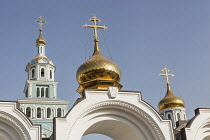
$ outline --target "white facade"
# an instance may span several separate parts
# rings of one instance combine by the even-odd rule
[[[0,140],[41,140],[41,126],[39,125],[33,125],[29,119],[18,109],[17,110],[17,106],[16,102],[2,101],[0,103]]]
[[[112,90],[85,90],[85,96],[86,98],[76,104],[69,112],[65,118],[56,118],[54,126],[54,140],[79,140],[85,135],[93,133],[97,133],[109,136],[115,140],[140,140],[138,139],[147,140],[174,140],[173,128],[170,120],[163,120],[155,109],[141,99],[141,93],[132,91],[122,91]]]

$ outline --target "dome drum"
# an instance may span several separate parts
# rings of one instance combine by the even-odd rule
[[[88,71],[80,75],[77,80],[78,80],[79,83],[83,83],[87,81],[91,81],[97,78],[98,79],[107,79],[114,80],[118,82],[119,82],[120,79],[119,74],[111,70],[101,69],[94,69],[89,71]]]
[[[82,96],[83,91],[86,89],[108,89],[108,87],[113,86],[118,87],[118,89],[121,89],[123,86],[114,80],[104,79],[93,79],[95,80],[90,80],[92,81],[85,82],[81,84],[80,85],[77,90],[77,92],[81,94]]]

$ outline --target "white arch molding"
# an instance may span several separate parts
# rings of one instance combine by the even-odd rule
[[[41,134],[40,136],[41,130],[41,129],[40,125],[33,125],[24,113],[23,113],[18,109],[17,108],[17,104],[16,102],[2,101],[0,103],[0,140],[41,140]]]
[[[98,90],[99,94],[91,94],[95,91],[88,90],[91,92],[86,92],[86,99],[80,102],[72,108],[65,118],[56,118],[54,129],[55,134],[54,136],[55,140],[63,139],[66,140],[79,140],[85,135],[96,133],[105,135],[115,140],[129,140],[127,139],[137,140],[141,139],[142,140],[173,140],[173,136],[171,121],[167,120],[162,120],[158,113],[150,106],[146,103],[140,99],[140,93],[134,92],[122,92],[122,99],[121,96],[120,91],[115,99],[111,98],[105,93],[109,93],[107,90],[99,91]],[[170,132],[167,134],[163,134],[163,128],[170,128],[165,130]],[[128,93],[130,97],[125,97]],[[100,94],[101,91],[104,94]]]
[[[209,140],[210,138],[210,108],[199,108],[195,110],[195,117],[189,121],[186,127],[182,129],[183,133],[183,137],[187,140]]]
[[[126,103],[118,102],[105,102],[96,105],[90,108],[84,113],[81,116],[77,126],[80,131],[80,133],[76,139],[81,139],[82,136],[87,134],[96,133],[106,135],[114,139],[119,140],[129,140],[127,139],[138,140],[140,138],[143,140],[149,140],[153,139],[154,140],[158,138],[163,140],[163,135],[157,130],[159,130],[152,120],[148,117],[146,113],[141,110],[139,110],[135,107]],[[149,120],[151,124],[147,124]],[[77,127],[73,129],[77,131]],[[153,127],[149,126],[152,125]],[[136,111],[134,112],[131,111]],[[74,133],[73,131],[72,134]]]
[[[5,134],[4,136],[6,137],[3,137],[7,140],[7,139],[16,140],[31,140],[30,136],[26,129],[24,127],[19,121],[9,114],[6,113],[1,111],[0,114],[0,134]],[[7,133],[7,138],[6,136]]]

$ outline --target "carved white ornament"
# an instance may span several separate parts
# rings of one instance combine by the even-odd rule
[[[108,89],[108,93],[111,98],[116,98],[118,91],[118,87],[109,87]]]
[[[158,135],[159,139],[161,140],[165,140],[164,136],[163,135],[163,134],[158,126],[154,120],[148,115],[147,114],[146,112],[139,108],[135,106],[128,103],[120,102],[105,102],[101,103],[94,105],[90,107],[77,118],[78,121],[82,116],[84,116],[89,113],[101,108],[105,106],[118,106],[126,108],[133,111],[138,114],[142,116],[148,120],[150,124],[151,124]],[[70,129],[67,137],[69,140],[70,132],[71,132],[74,125],[70,127]],[[77,122],[75,120],[74,124]]]
[[[4,112],[0,112],[0,118],[1,118],[5,119],[14,124],[14,125],[18,127],[18,131],[19,129],[21,133],[22,132],[23,137],[24,135],[24,140],[30,140],[30,139],[25,132],[21,126],[19,125],[20,123],[15,120],[7,115],[6,116]]]

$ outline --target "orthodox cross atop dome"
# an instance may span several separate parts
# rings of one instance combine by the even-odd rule
[[[94,28],[94,36],[96,41],[98,41],[98,37],[99,39],[97,29],[100,28],[100,29],[104,29],[104,30],[108,28],[109,27],[104,26],[106,25],[102,26],[98,26],[97,22],[101,22],[101,20],[97,18],[95,14],[94,14],[92,18],[89,19],[89,21],[93,21],[93,25],[86,25],[88,24],[83,25],[83,27],[88,28]]]
[[[172,74],[168,74],[168,73],[170,70],[165,67],[164,68],[162,71],[166,73],[164,74],[158,74],[161,76],[165,76],[166,78],[166,82],[168,86],[170,85],[169,78],[169,76],[173,76],[171,77],[175,76]]]
[[[39,25],[40,29],[41,31],[42,29],[43,22],[44,23],[46,23],[46,21],[42,21],[45,19],[40,16],[38,19],[40,19],[34,22],[38,22],[40,26]]]

